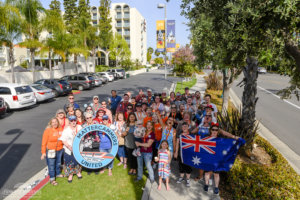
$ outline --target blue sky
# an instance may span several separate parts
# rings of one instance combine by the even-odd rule
[[[164,9],[158,9],[157,6],[158,3],[166,3],[166,0],[119,0],[121,1],[116,0],[112,0],[112,3],[121,3],[119,2],[127,3],[131,7],[135,7],[143,15],[147,22],[147,45],[152,47],[156,50],[156,20],[164,20]],[[186,18],[180,15],[181,11],[180,6],[182,0],[171,0],[167,5],[167,19],[172,19],[176,20],[176,42],[182,46],[189,43],[189,33],[187,25],[184,24],[188,22]],[[45,8],[49,8],[49,3],[50,5],[51,0],[40,0]],[[100,6],[100,0],[90,0],[90,5],[96,6]],[[63,10],[63,0],[60,0],[62,7]]]

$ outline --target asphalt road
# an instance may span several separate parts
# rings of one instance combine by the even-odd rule
[[[291,99],[281,100],[276,94],[279,90],[283,89],[289,85],[290,78],[287,76],[282,76],[275,74],[270,74],[259,74],[257,85],[257,96],[259,97],[256,108],[256,116],[258,120],[283,142],[287,145],[296,153],[300,156],[300,103],[294,95]],[[243,88],[236,86],[242,79],[243,75],[242,74],[234,83],[233,88],[232,88],[240,99],[242,99]]]
[[[56,110],[63,107],[67,101],[67,97],[58,97],[55,101],[39,104],[33,108],[13,112],[8,114],[0,120],[0,193],[0,199],[3,199],[5,193],[7,194],[25,182],[46,166],[46,160],[41,161],[40,158],[42,134],[50,118],[54,116],[56,112]],[[112,89],[116,89],[118,94],[122,95],[126,92],[130,91],[133,93],[137,94],[139,89],[146,91],[146,89],[150,88],[155,92],[161,92],[164,87],[170,88],[172,83],[178,79],[168,77],[168,79],[164,80],[164,70],[157,70],[146,73],[130,77],[129,79],[119,80],[94,89],[93,90],[83,91],[79,94],[75,95],[75,100],[83,108],[83,104],[92,102],[92,96],[99,95],[100,100],[107,100]]]

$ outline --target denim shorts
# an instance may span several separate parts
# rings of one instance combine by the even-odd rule
[[[120,145],[118,149],[118,156],[121,157],[127,157],[125,151],[125,146],[124,145]]]

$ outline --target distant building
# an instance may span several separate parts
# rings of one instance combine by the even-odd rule
[[[117,33],[123,36],[127,42],[130,48],[131,52],[131,60],[134,61],[137,59],[144,65],[146,64],[147,60],[147,35],[146,22],[145,18],[141,15],[137,9],[129,7],[126,3],[112,3],[110,13],[112,20],[112,27],[113,33]],[[99,24],[99,20],[100,16],[98,7],[92,6],[91,9],[91,15],[92,23],[95,27]],[[104,64],[104,57],[103,55],[99,64]]]

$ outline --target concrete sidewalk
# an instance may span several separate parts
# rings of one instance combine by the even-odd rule
[[[195,85],[194,86],[190,88],[190,92],[193,93],[197,91],[201,91],[200,92],[202,95],[202,97],[205,93],[206,87],[206,83],[204,77],[208,75],[206,74],[202,75],[196,74],[197,81]]]
[[[204,183],[200,183],[193,180],[199,175],[198,169],[194,169],[191,175],[191,187],[186,187],[186,180],[179,184],[176,183],[178,176],[179,178],[178,162],[174,160],[171,163],[170,185],[170,189],[168,192],[166,189],[165,184],[163,184],[161,190],[157,190],[158,184],[158,173],[156,168],[155,173],[156,180],[152,185],[149,180],[147,180],[142,198],[142,200],[218,200],[220,199],[219,195],[213,194],[213,186],[210,185],[208,192],[205,192],[203,189]],[[206,85],[204,78],[205,75],[196,75],[197,82],[190,90],[191,94],[196,91],[200,91],[202,95],[205,93]]]

